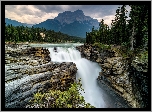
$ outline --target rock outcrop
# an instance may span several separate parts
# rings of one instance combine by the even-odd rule
[[[67,90],[71,83],[75,82],[76,80],[76,73],[77,71],[76,64],[72,62],[64,62],[60,64],[59,65],[57,68],[55,68],[53,72],[52,71],[53,75],[50,80],[52,86],[51,87],[52,90],[60,90],[62,91]]]
[[[150,103],[149,85],[151,85],[149,81],[149,75],[151,74],[148,74],[148,57],[143,59],[142,59],[139,57],[135,57],[132,62],[130,66],[130,72],[132,84],[134,96],[139,103],[141,108],[146,108],[151,106]]]
[[[114,56],[115,54],[115,52],[111,50],[102,50],[99,52],[97,48],[98,47],[93,47],[93,46],[89,44],[85,44],[81,46],[78,46],[75,48],[81,52],[81,56],[84,58],[88,59],[88,60],[96,62],[100,64],[101,63],[103,63],[104,59],[108,58],[109,56],[109,58]]]
[[[98,77],[98,81],[100,82],[100,80],[104,80],[105,83],[111,87],[120,95],[129,102],[130,105],[132,105],[132,107],[139,107],[138,101],[137,103],[135,99],[134,101],[133,93],[132,82],[130,80],[130,75],[129,70],[128,72],[129,67],[127,63],[125,59],[124,61],[122,57],[111,57],[113,58],[109,58],[105,59],[103,64],[101,64],[102,71],[100,73]]]
[[[77,70],[76,66],[73,62],[55,63],[51,62],[51,58],[50,58],[48,49],[40,48],[35,48],[23,45],[15,46],[6,45],[5,48],[5,107],[8,108],[24,108],[33,97],[34,93],[39,92],[46,92],[50,90],[51,89],[57,89],[64,90],[68,89],[69,85],[75,81],[76,79],[76,74]]]
[[[133,60],[131,64],[130,63],[127,59],[125,59],[121,56],[119,56],[117,52],[111,49],[103,49],[99,51],[96,47],[93,46],[88,44],[83,44],[85,45],[79,46],[77,48],[81,53],[82,57],[83,57],[91,61],[97,62],[101,67],[101,71],[99,74],[98,78],[97,79],[100,86],[101,84],[99,83],[103,83],[110,87],[114,90],[121,96],[134,108],[140,108],[147,107],[148,100],[147,102],[148,96],[148,84],[147,86],[148,81],[147,77],[145,74],[147,73],[148,67],[147,63],[148,61],[144,63],[138,61],[138,63],[135,61],[138,59]],[[145,67],[146,64],[146,68]]]

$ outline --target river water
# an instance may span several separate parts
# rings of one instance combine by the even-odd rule
[[[81,81],[84,92],[80,91],[82,95],[83,95],[86,102],[89,103],[97,108],[127,108],[129,107],[125,101],[120,97],[104,85],[100,85],[100,88],[97,82],[97,78],[101,69],[101,68],[97,63],[93,62],[90,61],[84,58],[82,58],[80,52],[74,47],[79,46],[83,44],[44,44],[38,45],[34,44],[30,46],[37,47],[45,47],[49,49],[50,53],[51,61],[56,62],[74,62],[76,65],[78,69],[76,76],[77,80],[79,78],[81,78]],[[57,49],[57,52],[54,51],[54,47],[58,48]]]
[[[74,62],[76,65],[78,69],[76,76],[78,78],[76,79],[81,78],[81,80],[82,86],[85,92],[86,93],[82,92],[81,93],[84,97],[86,101],[87,102],[91,104],[96,107],[105,107],[105,105],[101,92],[100,88],[98,87],[96,79],[97,79],[98,75],[101,70],[101,69],[97,63],[94,63],[86,59],[82,58],[80,52],[75,49],[75,47],[63,48],[65,47],[57,47],[57,52],[54,52],[53,48],[49,48],[51,59],[51,61],[56,62]]]

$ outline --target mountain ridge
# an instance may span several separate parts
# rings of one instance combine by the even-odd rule
[[[58,16],[53,19],[52,19],[49,21],[47,20],[38,24],[32,26],[35,27],[47,28],[49,30],[53,30],[58,32],[59,31],[63,33],[67,34],[71,36],[76,36],[85,38],[86,36],[86,32],[90,32],[93,27],[93,25],[96,30],[99,26],[99,23],[97,19],[94,19],[89,16],[85,16],[83,12],[84,11],[77,9],[79,10],[77,10],[73,12],[69,11],[62,12],[64,13],[59,13]]]
[[[38,28],[36,27],[42,28],[42,27],[48,30],[53,30],[57,32],[59,32],[59,31],[63,33],[67,34],[71,36],[76,36],[84,38],[86,37],[86,32],[90,32],[93,26],[94,26],[95,30],[96,29],[99,27],[99,23],[97,19],[94,19],[89,16],[85,16],[83,12],[84,11],[77,9],[79,10],[73,11],[75,12],[68,11],[62,12],[64,13],[59,13],[58,16],[53,19],[48,19],[44,21],[34,25],[31,25],[35,28]],[[28,24],[19,22],[18,24],[23,24],[23,26],[27,26],[32,27]],[[6,17],[5,20],[6,22]],[[12,25],[14,26],[13,23]]]
[[[5,22],[8,26],[8,24],[12,24],[14,26],[22,26],[23,25],[24,26],[31,27],[35,24],[29,24],[20,22],[16,20],[8,19],[10,18],[5,18]]]

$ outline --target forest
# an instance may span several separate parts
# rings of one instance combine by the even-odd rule
[[[33,27],[29,28],[31,27],[18,26],[6,25],[6,22],[5,25],[5,41],[8,42],[15,42],[13,43],[22,42],[35,42],[40,43],[40,42],[57,43],[65,43],[67,42],[74,43],[78,42],[83,43],[85,42],[85,38],[78,37],[74,36],[70,36],[66,34],[61,33],[60,31],[58,32],[53,31],[55,30],[47,30],[44,28],[35,28]]]
[[[93,26],[92,31],[93,32],[86,32],[86,43],[92,44],[96,43],[100,43],[110,45],[110,44],[124,46],[129,50],[133,50],[137,48],[148,49],[148,5],[129,5],[131,8],[131,10],[129,14],[130,19],[126,19],[128,18],[126,15],[128,11],[126,9],[126,5],[122,5],[122,7],[118,7],[118,8],[116,11],[115,19],[113,21],[112,19],[111,27],[110,27],[106,24],[104,24],[104,22],[103,18],[99,25],[99,29],[97,30],[95,30]]]
[[[132,8],[129,14],[130,19],[126,19],[128,18],[126,15],[128,11],[126,9],[126,5],[122,5],[122,7],[118,7],[116,11],[115,19],[114,20],[113,19],[110,27],[106,23],[105,25],[103,18],[102,20],[99,24],[99,29],[94,30],[94,26],[91,32],[86,32],[86,38],[84,38],[72,36],[67,35],[60,32],[56,32],[53,30],[47,30],[44,28],[36,28],[32,27],[32,28],[22,26],[18,26],[6,25],[5,23],[5,41],[14,42],[42,42],[57,43],[74,42],[72,43],[78,42],[92,44],[96,43],[100,43],[109,45],[113,44],[114,45],[119,45],[124,46],[128,49],[130,50],[134,50],[136,48],[148,49],[148,5],[128,5]]]

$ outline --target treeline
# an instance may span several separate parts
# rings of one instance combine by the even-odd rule
[[[99,30],[95,30],[93,26],[92,31],[92,32],[86,33],[86,43],[88,43],[92,44],[98,42],[102,43],[103,44],[108,44],[108,45],[112,44],[119,45],[123,45],[127,48],[131,50],[132,50],[135,48],[148,48],[148,5],[129,5],[131,8],[131,10],[129,14],[130,19],[128,21],[127,18],[128,18],[126,15],[128,11],[126,9],[126,5],[122,5],[122,7],[118,7],[118,8],[116,11],[115,19],[113,21],[112,19],[111,27],[110,27],[106,24],[104,24],[104,22],[103,18],[99,25]]]
[[[44,28],[38,28],[30,27],[32,28],[21,26],[13,26],[8,24],[7,26],[5,23],[5,41],[13,42],[17,43],[18,42],[42,42],[59,43],[72,42],[76,43],[74,42],[79,42],[83,43],[85,42],[85,38],[78,37],[72,36],[70,36],[66,34],[64,34],[60,32],[56,32],[53,30],[47,30]]]

